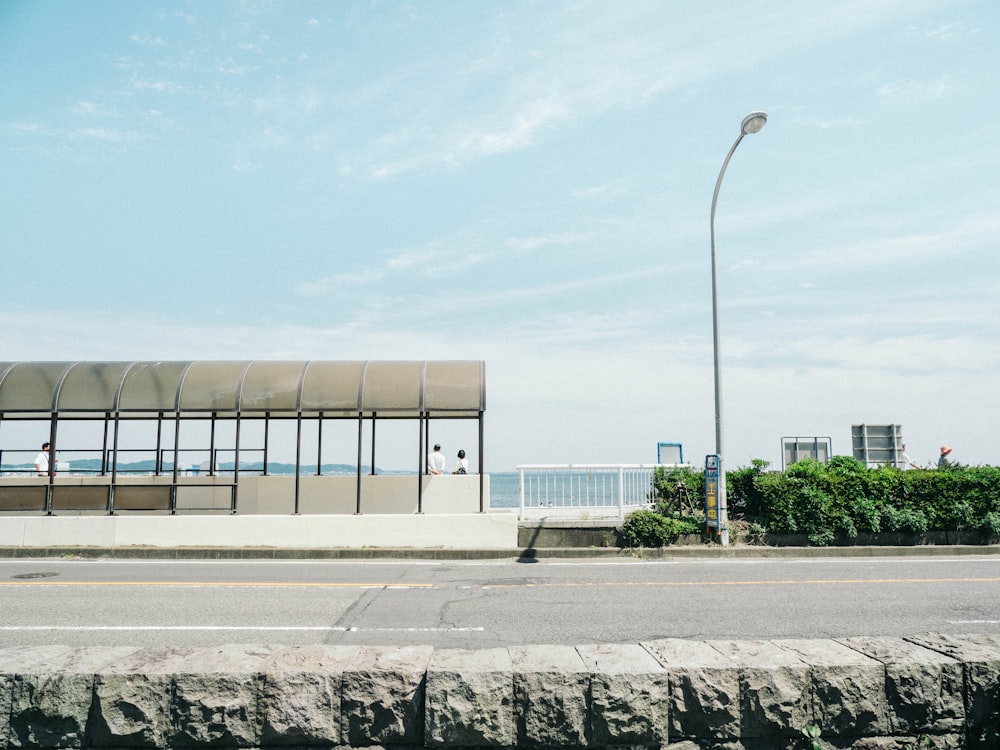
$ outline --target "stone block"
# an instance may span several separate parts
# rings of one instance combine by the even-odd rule
[[[964,737],[960,734],[947,734],[945,735],[917,735],[873,736],[854,738],[823,738],[822,747],[832,750],[965,750]],[[746,748],[746,750],[758,750],[755,748]],[[786,746],[779,749],[786,750]]]
[[[887,706],[885,694],[885,668],[881,663],[833,640],[782,639],[772,642],[795,654],[809,665],[812,685],[813,716],[825,736],[842,737],[886,734],[888,729]]]
[[[707,643],[680,639],[664,639],[641,643],[669,672],[670,695],[669,718],[669,734],[672,739],[713,739],[734,738],[739,736],[741,719],[739,692],[740,687],[739,670],[733,662]]]
[[[9,676],[11,684],[7,748],[78,748],[83,746],[93,699],[96,675],[105,665],[134,651],[130,648],[74,648],[56,646],[52,647],[30,647],[6,650],[0,670]]]
[[[14,682],[14,676],[5,672],[5,660],[8,649],[0,649],[0,748],[8,747],[10,732],[11,704]]]
[[[426,670],[433,650],[431,646],[394,647],[359,647],[343,674],[341,701],[342,721],[341,732],[342,742],[353,747],[371,745],[424,744],[423,710]]]
[[[917,734],[926,733],[941,734],[961,732],[965,723],[965,715],[962,664],[949,656],[923,647],[901,638],[879,637],[851,637],[837,640],[845,645],[883,664],[885,669],[887,707],[890,731],[895,734]]]
[[[741,738],[801,737],[801,728],[814,722],[810,666],[795,654],[768,641],[747,640],[743,641],[708,641],[707,643],[731,660],[739,670],[741,724]]]
[[[262,663],[263,680],[260,709],[261,721],[261,744],[267,746],[328,746],[341,744],[341,696],[343,673],[356,653],[357,648],[344,646],[309,645],[280,648]]]
[[[97,675],[95,683],[95,708],[87,732],[89,742],[98,747],[163,748],[171,731],[171,707],[173,691],[174,673],[177,664],[192,653],[193,649],[155,648],[138,650],[109,664]]]
[[[427,669],[425,705],[425,744],[430,747],[509,747],[515,745],[517,733],[514,712],[514,688],[512,659],[507,648],[476,650],[447,649],[434,651]]]
[[[1000,635],[961,635],[927,634],[922,636],[907,637],[906,640],[963,662],[964,674],[965,705],[968,746],[970,750],[978,750],[982,748],[1000,748]]]
[[[532,645],[510,647],[514,680],[515,714],[517,718],[517,745],[521,747],[581,747],[588,744],[589,694],[590,673],[576,649],[569,646]]]
[[[605,644],[601,645],[579,646],[577,650],[590,672],[590,740],[592,745],[599,747],[632,746],[657,746],[665,744],[668,739],[670,694],[668,672],[647,650],[636,644]]]
[[[174,670],[172,714],[167,744],[173,747],[259,747],[260,723],[258,707],[262,690],[262,665],[272,652],[267,646],[226,645],[218,647],[193,649],[187,654],[166,661],[161,668]]]

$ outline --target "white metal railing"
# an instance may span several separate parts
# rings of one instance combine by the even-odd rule
[[[519,516],[521,520],[543,516],[557,516],[571,519],[592,518],[623,518],[627,512],[651,507],[655,504],[653,477],[657,464],[552,464],[548,465],[522,465],[516,467],[519,474]],[[668,464],[666,468],[682,466],[678,464]]]

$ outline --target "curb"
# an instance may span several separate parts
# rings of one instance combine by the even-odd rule
[[[317,549],[313,548],[213,547],[0,547],[0,559],[60,557],[70,559],[196,559],[219,560],[268,559],[364,560],[385,559],[452,560],[514,560],[532,562],[544,559],[592,558],[635,560],[812,558],[992,556],[1000,554],[1000,545],[938,545],[827,547],[774,547],[742,545],[725,547],[714,545],[684,545],[674,547],[623,549],[606,547],[576,548],[571,547],[508,549],[350,548]]]

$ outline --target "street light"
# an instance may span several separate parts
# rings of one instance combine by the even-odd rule
[[[714,361],[716,450],[719,476],[717,494],[718,526],[722,545],[727,546],[729,541],[724,453],[721,378],[720,373],[720,347],[718,290],[715,227],[715,219],[717,200],[724,175],[729,162],[739,144],[746,135],[758,133],[766,124],[767,114],[763,112],[753,112],[744,117],[741,124],[741,133],[732,146],[722,166],[716,183],[712,201],[710,223],[713,314],[713,339]]]

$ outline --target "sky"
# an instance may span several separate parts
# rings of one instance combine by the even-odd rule
[[[725,171],[716,216],[725,461],[730,469],[760,458],[780,467],[782,437],[829,437],[834,454],[851,454],[851,425],[900,424],[911,458],[927,465],[947,443],[961,464],[1000,464],[996,398],[1000,353],[1000,6],[995,0],[803,0],[497,1],[210,2],[3,0],[0,4],[0,360],[482,360],[486,362],[485,468],[504,472],[522,464],[655,463],[658,442],[682,443],[685,459],[699,466],[715,450],[710,215],[715,180],[748,112],[767,112],[765,129],[742,140]],[[447,455],[463,445],[476,465],[473,427],[433,423]]]

